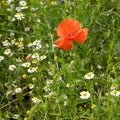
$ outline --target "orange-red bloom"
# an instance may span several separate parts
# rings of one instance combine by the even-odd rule
[[[30,60],[31,58],[31,54],[29,54],[26,58],[26,60]]]
[[[57,27],[57,33],[60,38],[58,39],[54,42],[58,47],[63,49],[66,50],[70,49],[72,48],[72,44],[73,40],[78,41],[76,42],[84,43],[84,42],[87,38],[88,32],[88,28],[82,28],[80,22],[72,18],[67,18],[69,19],[66,19],[60,22]]]

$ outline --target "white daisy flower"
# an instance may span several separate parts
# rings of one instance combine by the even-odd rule
[[[26,62],[21,64],[23,65],[21,66],[26,67],[30,67],[31,63],[30,62]]]
[[[94,73],[92,72],[87,73],[84,77],[86,79],[93,79],[94,77]]]
[[[47,58],[47,56],[45,55],[43,55],[39,57],[41,58],[39,59],[43,60]]]
[[[53,82],[53,80],[49,80],[51,79],[47,80],[47,85],[54,83]]]
[[[11,44],[15,44],[16,39],[12,39],[11,42]]]
[[[32,56],[33,59],[38,58],[39,58],[39,54],[37,53],[33,53]]]
[[[43,100],[38,99],[40,98],[34,97],[32,99],[33,104],[34,103],[38,103],[42,101]]]
[[[29,85],[29,89],[33,89],[34,87],[34,86],[31,82]]]
[[[28,47],[32,47],[33,45],[32,41],[31,43],[30,41],[28,44]]]
[[[23,7],[27,5],[26,1],[22,0],[18,3],[21,4],[19,5]]]
[[[8,69],[12,71],[15,71],[13,70],[17,67],[14,65],[9,65]]]
[[[27,32],[30,31],[30,27],[25,27],[25,29],[23,29]]]
[[[30,67],[27,71],[29,72],[27,73],[32,73],[37,71],[36,68]]]
[[[9,55],[11,53],[11,49],[6,49],[4,52],[5,55]]]
[[[39,40],[35,40],[33,43],[33,45],[37,46],[38,45],[42,42]]]
[[[39,50],[40,48],[41,50],[42,46],[40,43],[39,45],[37,45],[35,49]]]
[[[15,33],[11,32],[10,35],[10,37],[14,37],[15,35]]]
[[[22,91],[22,89],[20,87],[15,89],[15,93],[21,93]]]
[[[19,39],[18,37],[19,42],[22,42],[24,40],[21,36]]]
[[[0,63],[3,59],[4,61],[4,56],[0,56]]]
[[[44,90],[47,91],[45,92],[50,91],[49,85],[46,85],[44,88]]]
[[[5,46],[10,46],[11,45],[9,41],[7,40],[6,40],[2,42],[2,45]]]
[[[120,91],[114,90],[112,92],[111,90],[111,95],[114,96],[119,96],[120,95]]]
[[[20,13],[16,13],[14,16],[17,20],[21,20],[25,18],[24,16],[25,16],[23,13],[19,12]]]
[[[16,9],[14,9],[18,12],[21,12],[22,11],[22,7],[16,7]]]
[[[80,98],[83,99],[88,99],[90,97],[90,93],[87,91],[82,91],[80,94]]]

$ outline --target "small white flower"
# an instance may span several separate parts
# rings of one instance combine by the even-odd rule
[[[25,31],[28,32],[26,31],[30,31],[30,27],[25,27]]]
[[[15,33],[11,32],[10,35],[10,37],[14,37],[15,35]]]
[[[27,73],[32,73],[37,71],[36,68],[30,67],[27,71],[29,72]]]
[[[2,42],[3,46],[10,46],[11,45],[8,40],[6,40]]]
[[[28,44],[28,47],[32,47],[33,45],[32,41],[31,43],[30,41]]]
[[[12,39],[11,42],[11,44],[15,44],[16,39]]]
[[[24,40],[21,36],[19,39],[18,37],[19,42],[22,42]]]
[[[37,45],[35,49],[39,50],[40,48],[41,50],[42,46],[40,43],[39,45]]]
[[[39,58],[39,54],[37,53],[33,53],[32,56],[33,59],[38,58]]]
[[[47,58],[47,56],[45,55],[43,55],[39,57],[41,58],[39,59],[43,60]]]
[[[68,84],[67,82],[66,87],[69,88],[70,86],[69,82]]]
[[[87,73],[84,77],[86,79],[93,79],[94,77],[94,73],[92,72]]]
[[[39,40],[35,40],[33,43],[33,45],[37,46],[38,45],[42,42]]]
[[[20,115],[18,114],[14,114],[13,118],[16,119],[18,119]]]
[[[22,91],[22,89],[20,87],[15,89],[15,93],[21,93]]]
[[[4,61],[4,56],[0,56],[0,63],[3,59]]]
[[[97,67],[99,70],[103,68],[102,67],[101,65],[97,65]]]
[[[27,5],[28,4],[24,1],[22,0],[18,3],[21,4],[19,5],[23,7]]]
[[[21,12],[22,11],[22,7],[16,7],[16,9],[14,9],[18,12]]]
[[[17,67],[14,65],[9,65],[8,69],[12,71],[15,71],[13,70]]]
[[[26,16],[24,14],[19,12],[18,14],[17,12],[14,16],[17,20],[21,20],[25,18],[24,16]]]
[[[90,97],[90,93],[87,91],[82,91],[80,94],[80,98],[83,99],[88,99]]]
[[[46,85],[44,88],[44,90],[47,91],[45,92],[50,91],[49,85]]]
[[[21,64],[23,65],[21,66],[26,67],[30,67],[31,63],[30,62],[26,62]]]
[[[47,85],[54,83],[53,82],[53,80],[49,80],[51,79],[47,80]]]
[[[33,104],[34,103],[38,103],[42,101],[43,100],[38,99],[40,98],[34,97],[32,99]]]
[[[120,95],[120,91],[114,90],[112,92],[111,90],[111,95],[114,96],[119,96]]]
[[[67,104],[67,101],[64,101],[64,105],[66,108]]]
[[[34,86],[31,82],[29,85],[29,89],[33,89],[34,87]]]

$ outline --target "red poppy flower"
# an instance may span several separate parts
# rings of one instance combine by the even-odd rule
[[[67,50],[72,48],[72,44],[73,40],[78,41],[76,42],[84,43],[84,42],[87,38],[88,32],[88,28],[81,28],[81,26],[80,22],[72,18],[67,18],[69,19],[66,19],[60,22],[57,27],[57,33],[60,38],[55,41],[54,43],[60,48],[61,48],[65,50]]]

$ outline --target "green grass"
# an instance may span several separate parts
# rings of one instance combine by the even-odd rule
[[[120,4],[119,0],[66,0],[62,3],[49,0],[45,0],[41,5],[39,0],[26,0],[28,8],[22,10],[21,12],[26,15],[24,19],[12,21],[17,12],[15,9],[19,6],[19,1],[15,0],[8,5],[7,0],[2,0],[0,4],[0,56],[4,56],[4,60],[0,61],[0,119],[11,120],[15,119],[22,120],[93,120],[120,120],[120,96],[114,96],[110,94],[114,90],[120,91],[120,39]],[[84,28],[89,28],[89,32],[88,37],[84,44],[74,42],[71,50],[65,51],[54,46],[53,43],[58,37],[55,29],[62,19],[71,17],[80,21]],[[20,65],[26,62],[26,55],[38,53],[39,57],[45,55],[46,59],[42,60],[38,59],[30,59],[31,66],[37,70],[38,72],[28,73],[28,69]],[[33,43],[36,40],[40,40],[41,48],[35,50],[35,46],[28,47],[29,42]],[[91,97],[87,99],[81,99],[79,94],[83,91],[89,91]],[[96,76],[90,80],[85,80],[84,77],[88,72],[93,72]],[[13,54],[4,55],[4,51],[10,48]],[[9,65],[14,65],[16,66],[15,70],[11,71],[8,69]],[[4,40],[8,40],[11,45],[3,46],[3,45]],[[21,88],[20,94],[15,92],[16,88]],[[34,103],[32,100],[35,96],[39,103]],[[94,109],[90,108],[93,104],[97,105]],[[47,85],[47,80],[51,80],[52,83]],[[30,27],[30,30],[26,31],[26,27]],[[35,87],[29,88],[31,83]],[[23,41],[22,41],[18,38],[23,38]],[[12,44],[12,40],[16,41]],[[19,46],[23,44],[23,48]]]

